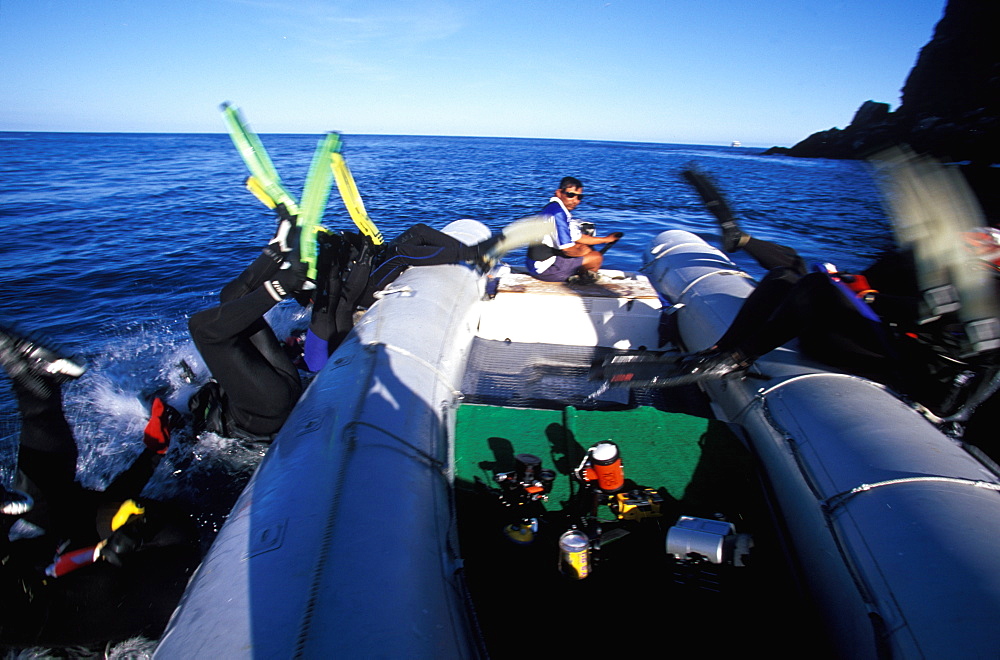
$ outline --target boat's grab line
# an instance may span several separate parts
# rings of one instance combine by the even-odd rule
[[[666,243],[661,243],[653,247],[650,251],[651,257],[648,261],[644,262],[640,268],[640,272],[647,272],[657,260],[667,255],[680,248],[689,247],[704,248],[705,245],[694,242],[687,242],[670,245]],[[730,266],[733,263],[724,256],[721,252],[716,251],[718,256],[725,260]]]
[[[735,269],[730,269],[728,270],[714,270],[703,274],[693,280],[680,292],[676,298],[679,300],[683,299],[690,289],[706,278],[717,275],[728,276],[734,275],[753,280],[752,276],[741,270]]]
[[[775,420],[765,399],[761,398],[761,412],[767,425],[779,433],[798,468],[800,477],[815,499],[820,504],[819,511],[830,538],[841,558],[850,578],[866,606],[873,621],[882,620],[877,601],[867,583],[859,571],[852,554],[844,545],[843,539],[836,529],[829,510],[822,506],[823,498],[802,460],[795,438]],[[759,451],[750,442],[750,446],[760,462]],[[753,403],[752,401],[740,414],[745,413]],[[875,629],[874,633],[878,638],[879,634]]]
[[[431,472],[447,479],[444,462],[399,436],[371,423],[353,419],[340,430],[342,437],[346,439],[346,456],[340,463],[335,481],[334,492],[326,515],[320,550],[316,557],[306,603],[298,628],[293,655],[294,658],[306,657],[314,623],[316,604],[320,594],[319,590],[325,578],[325,570],[328,564],[329,553],[333,542],[333,532],[340,514],[341,498],[349,464],[358,448],[357,429],[363,427],[372,429],[398,442],[399,446],[388,443],[378,443],[383,447],[423,462],[430,468]],[[404,451],[403,448],[408,449],[411,453]]]
[[[848,500],[861,493],[882,487],[909,483],[926,482],[951,483],[955,484],[968,485],[978,488],[1000,492],[1000,483],[992,483],[986,481],[955,477],[935,476],[919,476],[893,479],[872,483],[864,483],[849,490],[835,495],[822,502],[825,512],[830,513]]]
[[[820,500],[822,507],[828,515],[848,500],[861,493],[877,488],[908,483],[927,482],[950,483],[968,485],[1000,493],[1000,483],[959,477],[950,477],[939,475],[920,476],[896,478],[872,483],[863,483],[851,489]],[[759,390],[752,401],[737,414],[737,419],[744,416],[753,405],[762,404],[768,424],[777,431],[789,442],[797,461],[801,464],[794,437],[789,434],[774,420],[766,400],[767,395],[790,383],[809,378],[825,377],[856,380],[888,392],[888,387],[874,381],[850,374],[828,373],[801,374],[787,379],[769,388]],[[819,494],[809,481],[814,494]]]
[[[413,291],[412,287],[405,285],[402,286],[390,285],[382,290],[376,292],[372,295],[376,300],[380,300],[389,295],[396,294],[408,294],[412,295]]]
[[[768,395],[788,385],[802,380],[816,378],[848,379],[862,382],[882,390],[889,390],[885,386],[874,381],[850,374],[843,373],[823,372],[813,373],[801,374],[787,378],[769,387],[758,390],[751,401],[733,417],[733,422],[746,415],[750,409],[757,405],[763,405]]]
[[[447,465],[446,461],[435,457],[426,450],[417,446],[405,438],[382,427],[373,423],[359,420],[354,420],[345,425],[341,432],[342,435],[352,434],[352,453],[354,449],[353,443],[356,442],[355,430],[362,427],[372,429],[397,442],[399,446],[388,443],[376,443],[370,446],[380,446],[401,453],[405,456],[412,458],[416,457],[445,476]],[[408,449],[412,454],[405,452],[404,449]]]
[[[874,381],[853,374],[829,372],[818,372],[814,373],[800,374],[788,378],[768,388],[761,388],[755,395],[755,400],[762,400],[774,391],[792,383],[802,380],[820,377],[827,378],[855,380],[856,381],[862,382],[882,390],[888,390],[885,386]]]
[[[374,350],[375,347],[380,346],[391,352],[407,357],[422,365],[434,373],[439,381],[445,385],[452,393],[453,397],[462,397],[462,391],[454,386],[452,380],[449,376],[441,371],[436,365],[406,349],[394,345],[377,342],[373,342],[366,345],[367,350]]]
[[[755,402],[761,403],[761,411],[768,425],[780,434],[798,469],[805,485],[815,497],[831,539],[835,545],[853,582],[873,618],[882,619],[878,599],[874,597],[868,581],[858,569],[855,558],[855,552],[844,546],[845,540],[840,532],[836,531],[837,525],[834,519],[835,511],[848,500],[861,493],[885,486],[916,482],[958,483],[1000,492],[1000,484],[980,480],[932,475],[900,478],[871,483],[863,483],[851,489],[826,498],[822,496],[800,454],[797,441],[773,416],[766,395],[789,382],[809,377],[822,376],[847,377],[867,382],[873,386],[885,389],[881,384],[848,374],[819,373],[798,375],[758,393],[757,397],[740,412],[740,416],[744,415]],[[880,634],[876,629],[876,637]]]
[[[653,257],[653,261],[667,255],[676,250],[685,247],[695,247],[702,251],[707,244],[703,242],[695,242],[683,242],[674,244],[662,243],[655,246],[650,250]],[[721,257],[731,264],[732,262],[727,259],[723,253],[713,248],[717,256]],[[710,248],[713,246],[707,246]]]

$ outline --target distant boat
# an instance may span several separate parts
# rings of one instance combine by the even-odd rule
[[[734,141],[731,143],[731,147],[742,147],[742,143],[741,142],[737,140],[738,141]]]

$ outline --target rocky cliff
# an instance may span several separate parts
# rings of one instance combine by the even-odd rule
[[[902,103],[894,113],[888,104],[869,100],[863,103],[848,126],[844,129],[834,128],[816,133],[790,148],[775,147],[767,152],[805,157],[864,158],[891,145],[908,144],[918,152],[930,154],[947,161],[970,161],[978,166],[1000,163],[1000,14],[1000,0],[949,0],[931,41],[924,46],[902,90]]]

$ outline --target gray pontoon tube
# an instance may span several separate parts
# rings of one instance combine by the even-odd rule
[[[845,657],[964,658],[995,657],[1000,649],[1000,554],[994,544],[1000,537],[1000,486],[995,474],[884,387],[861,378],[829,370],[803,359],[794,348],[783,347],[758,360],[753,369],[771,379],[721,380],[703,385],[720,417],[737,425],[758,461],[800,575],[822,611],[840,655]],[[688,232],[674,230],[661,233],[652,242],[648,275],[663,296],[685,306],[676,311],[680,334],[690,351],[708,348],[723,334],[753,285],[724,254]]]
[[[452,474],[446,431],[475,329],[472,311],[483,292],[482,277],[465,266],[433,266],[409,269],[390,286],[319,373],[294,410],[234,508],[188,588],[156,651],[157,658],[269,658],[320,657],[471,658],[480,654],[464,590],[453,532]],[[490,235],[482,224],[459,221],[448,229],[471,244]]]

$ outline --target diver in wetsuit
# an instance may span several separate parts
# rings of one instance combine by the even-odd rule
[[[663,377],[657,377],[656,386],[675,386],[742,373],[758,358],[797,337],[804,352],[828,365],[882,382],[910,396],[940,417],[954,416],[969,402],[971,408],[989,394],[1000,363],[1000,354],[990,340],[978,345],[954,310],[934,315],[926,313],[912,253],[905,251],[888,252],[860,274],[809,271],[801,257],[791,248],[755,238],[742,231],[727,209],[717,192],[702,176],[689,170],[684,175],[703,192],[723,231],[723,248],[729,252],[744,250],[769,271],[747,299],[723,336],[709,349],[683,357],[678,363],[665,365]],[[994,295],[1000,295],[993,280]]]
[[[379,247],[366,291],[359,301],[360,306],[369,306],[373,301],[371,297],[373,293],[383,289],[397,277],[407,267],[468,263],[487,271],[492,265],[487,256],[490,248],[503,238],[503,233],[498,233],[479,243],[471,246],[445,233],[422,223],[418,223],[412,226],[391,241]]]
[[[61,384],[81,376],[84,365],[10,328],[0,327],[0,362],[11,380],[22,422],[14,488],[0,487],[3,535],[0,541],[0,643],[25,646],[36,645],[58,646],[103,643],[139,635],[155,638],[161,633],[200,557],[196,532],[190,518],[168,505],[138,498],[169,444],[170,432],[180,415],[157,398],[143,436],[146,447],[133,464],[101,492],[85,489],[75,480],[77,456],[75,439],[63,413]]]
[[[227,436],[268,442],[281,427],[302,393],[299,372],[263,316],[280,301],[302,293],[310,284],[306,277],[306,265],[299,259],[298,242],[299,229],[293,216],[280,219],[278,232],[252,263],[221,291],[219,305],[192,315],[189,321],[189,331],[214,380],[196,394],[190,405],[195,415],[195,433],[205,429]]]
[[[197,433],[204,428],[232,437],[268,442],[281,427],[303,391],[296,366],[263,317],[279,301],[294,296],[302,305],[314,304],[305,350],[305,358],[310,370],[318,370],[351,329],[354,309],[371,305],[376,292],[384,288],[410,266],[470,263],[483,270],[493,266],[488,251],[505,236],[501,232],[473,246],[423,224],[416,224],[385,245],[375,246],[365,237],[352,234],[322,234],[319,240],[318,282],[307,281],[305,265],[299,259],[298,240],[299,230],[294,218],[279,210],[280,219],[277,233],[251,265],[221,291],[220,305],[194,314],[188,323],[191,335],[214,380],[192,400]]]
[[[494,266],[496,258],[489,251],[506,238],[503,232],[494,233],[491,237],[471,246],[452,236],[422,223],[417,223],[389,242],[376,246],[365,236],[349,233],[320,235],[317,289],[312,293],[313,313],[305,344],[305,361],[310,370],[317,371],[353,327],[353,313],[374,303],[376,293],[386,288],[409,267],[468,263],[483,273]]]

